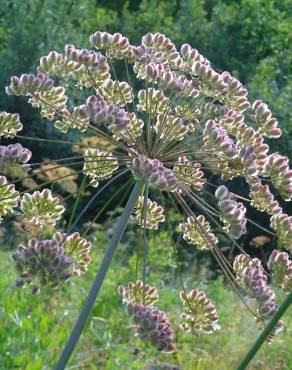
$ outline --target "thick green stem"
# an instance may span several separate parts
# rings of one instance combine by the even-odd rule
[[[266,326],[253,345],[249,351],[239,365],[236,370],[244,370],[253,358],[266,339],[273,329],[282,316],[288,308],[292,303],[292,292],[288,294],[288,295],[284,301],[280,306],[274,315]]]
[[[134,207],[135,207],[137,200],[143,185],[143,181],[141,180],[135,184],[127,203],[121,216],[120,217],[113,236],[105,253],[99,269],[85,303],[72,331],[59,360],[55,367],[55,370],[62,370],[64,369],[79,339],[90,313],[110,265],[116,249],[123,235]]]

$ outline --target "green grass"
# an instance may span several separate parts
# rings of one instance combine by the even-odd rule
[[[223,283],[222,279],[218,279],[209,284],[198,281],[198,275],[192,272],[186,283],[188,289],[196,288],[204,289],[216,304],[220,320],[221,330],[213,334],[197,337],[176,330],[177,353],[173,354],[159,353],[135,337],[131,320],[124,311],[117,293],[118,285],[134,279],[135,273],[135,258],[125,258],[126,245],[121,245],[117,255],[79,343],[67,369],[106,369],[110,370],[159,369],[159,365],[167,363],[176,364],[183,370],[233,370],[259,334],[251,316],[231,290]],[[99,263],[106,240],[101,238],[96,244],[90,269],[82,279],[76,279],[59,290],[44,290],[41,295],[33,296],[25,289],[17,290],[14,286],[15,273],[9,259],[9,252],[0,252],[0,369],[23,369],[27,370],[52,369],[70,332],[71,328],[84,301]],[[150,245],[154,266],[150,271],[150,281],[159,287],[160,299],[160,308],[168,312],[173,323],[178,324],[179,301],[178,296],[179,288],[170,259],[167,243],[155,240]],[[287,370],[292,368],[292,319],[286,330],[277,337],[272,345],[265,343],[248,369],[278,370]],[[285,321],[289,322],[292,312],[286,313]]]

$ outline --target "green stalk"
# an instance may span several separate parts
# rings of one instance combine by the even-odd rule
[[[118,221],[114,234],[106,251],[87,298],[73,329],[58,362],[55,367],[55,370],[63,370],[65,367],[80,337],[95,301],[97,297],[107,272],[109,268],[116,249],[123,235],[134,207],[135,207],[137,200],[143,185],[143,181],[139,180],[135,185],[131,193],[123,212]]]
[[[237,370],[244,370],[253,358],[264,342],[275,326],[285,312],[292,303],[292,292],[290,292],[284,301],[280,306],[269,322],[266,326],[253,345],[249,351],[236,369]]]

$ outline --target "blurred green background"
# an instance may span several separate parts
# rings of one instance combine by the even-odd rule
[[[134,1],[112,0],[97,1],[91,0],[0,0],[0,110],[20,113],[25,135],[56,139],[69,137],[60,134],[21,98],[5,96],[4,86],[9,84],[10,76],[30,72],[34,73],[40,57],[53,50],[62,52],[65,44],[72,43],[81,48],[89,47],[88,36],[95,31],[120,32],[129,38],[132,43],[139,44],[142,36],[148,32],[163,32],[179,46],[184,43],[189,43],[207,57],[218,71],[228,70],[247,86],[251,100],[259,98],[268,103],[283,132],[282,139],[269,141],[272,150],[291,157],[292,145],[292,0],[166,0],[162,1],[150,0]],[[134,338],[116,293],[116,285],[133,278],[134,261],[132,255],[135,239],[130,230],[111,270],[111,274],[94,309],[93,316],[88,325],[68,369],[159,369],[158,365],[164,363],[178,364],[184,370],[233,369],[257,335],[252,318],[233,294],[226,288],[214,261],[204,254],[180,247],[180,263],[189,288],[205,288],[215,301],[222,319],[222,330],[212,336],[197,338],[179,335],[180,345],[178,356],[159,355]],[[15,247],[16,235],[0,230],[1,239],[0,271],[8,271],[0,281],[0,369],[51,369],[66,338],[85,297],[107,241],[104,230],[111,227],[107,225],[94,233],[94,255],[90,270],[85,279],[74,282],[51,297],[50,292],[44,297],[30,297],[26,291],[16,292],[13,283],[14,276],[13,269],[8,260],[10,246]],[[178,289],[177,274],[167,235],[162,231],[151,238],[150,249],[153,260],[157,261],[150,273],[151,282],[161,286],[163,308],[176,315]],[[292,368],[292,354],[291,323],[272,346],[265,345],[249,369],[282,369],[287,370]],[[60,145],[53,147],[31,141],[29,147],[34,154],[34,159],[58,158],[67,149]],[[249,249],[254,237],[262,235],[252,227],[243,240],[243,246]],[[265,253],[275,246],[273,239],[263,248],[254,249],[254,254],[265,258]],[[245,183],[237,182],[238,192],[244,192]],[[73,133],[69,140],[77,140]],[[226,242],[222,237],[223,250]]]

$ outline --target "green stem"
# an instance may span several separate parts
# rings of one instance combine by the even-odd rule
[[[83,178],[77,194],[76,197],[70,217],[67,227],[67,231],[69,231],[71,227],[73,221],[77,208],[78,205],[81,197],[86,179],[86,178],[84,175]]]
[[[129,198],[122,214],[120,217],[113,236],[105,253],[99,269],[85,303],[83,307],[72,331],[59,360],[55,367],[55,370],[63,370],[65,367],[80,337],[95,301],[111,263],[113,257],[116,249],[123,235],[141,190],[143,185],[143,180],[137,182],[134,187]]]
[[[275,326],[278,322],[279,320],[288,308],[292,303],[292,292],[290,292],[284,301],[280,306],[269,322],[266,326],[253,345],[249,351],[236,369],[237,370],[244,370],[253,358],[264,342]]]
[[[146,185],[143,203],[143,283],[146,284],[146,278],[147,262],[148,252],[147,233],[146,225],[147,223],[147,205],[149,188],[149,184],[147,183]]]

